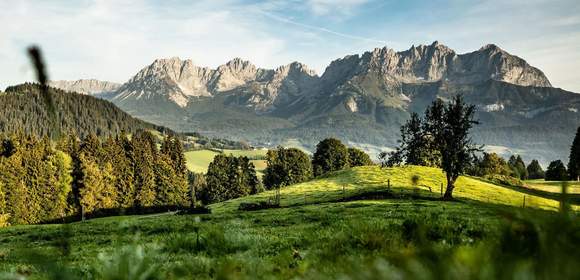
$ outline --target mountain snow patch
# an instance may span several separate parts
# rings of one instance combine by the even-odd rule
[[[503,111],[504,109],[504,105],[500,103],[496,103],[494,104],[490,104],[483,106],[483,110],[487,112]]]

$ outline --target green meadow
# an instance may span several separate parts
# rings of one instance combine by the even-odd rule
[[[150,215],[110,217],[63,225],[14,226],[0,229],[0,271],[41,278],[64,279],[88,278],[98,279],[191,279],[192,274],[197,279],[387,279],[391,278],[454,279],[494,279],[498,276],[513,278],[533,275],[577,275],[578,246],[558,245],[565,237],[566,230],[578,233],[579,225],[576,220],[555,226],[548,223],[560,220],[559,201],[527,194],[514,189],[487,183],[471,177],[460,177],[455,194],[456,200],[451,202],[440,201],[440,187],[445,179],[440,169],[412,166],[384,169],[374,166],[354,168],[333,173],[321,178],[283,188],[280,192],[280,208],[251,211],[238,211],[239,203],[264,201],[273,198],[275,192],[271,191],[211,205],[212,214],[179,214],[174,212]],[[550,239],[556,229],[560,235],[557,243],[547,243]],[[532,257],[520,258],[522,248],[529,248]],[[539,231],[537,237],[527,239],[529,229]],[[119,278],[118,275],[132,275],[136,277]],[[539,259],[546,262],[537,267]],[[572,214],[579,209],[574,205]],[[558,265],[549,263],[558,260]]]

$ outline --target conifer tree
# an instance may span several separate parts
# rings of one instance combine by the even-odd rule
[[[117,195],[117,207],[126,208],[131,208],[134,206],[135,198],[135,192],[133,182],[133,167],[123,147],[123,144],[118,137],[115,139],[109,136],[104,145],[104,150],[106,157],[106,162],[112,164],[112,175],[114,178],[114,184]]]
[[[80,148],[80,152],[86,157],[89,157],[98,163],[102,163],[105,157],[100,141],[97,137],[96,135],[91,133],[84,139],[83,140]]]
[[[569,160],[568,164],[568,168],[569,178],[573,180],[580,181],[580,127],[578,127],[577,131],[570,150]]]
[[[10,215],[8,222],[11,224],[26,224],[28,219],[29,211],[26,200],[28,195],[28,191],[21,179],[24,175],[25,171],[22,165],[21,155],[19,153],[15,153],[7,157],[0,157],[0,172],[2,176],[0,180],[2,183],[5,196],[5,212]]]
[[[523,161],[520,155],[514,156],[516,155],[512,155],[509,160],[508,163],[509,166],[512,171],[512,176],[520,179],[524,180],[528,178],[528,174],[525,163]]]
[[[155,178],[154,165],[157,156],[155,144],[152,135],[146,132],[138,132],[131,141],[134,158],[134,169],[136,188],[136,197],[137,205],[141,207],[149,207],[155,205],[155,200],[157,195]]]
[[[117,184],[117,189],[119,193],[119,206],[125,208],[130,208],[135,206],[136,201],[137,189],[135,179],[135,158],[136,158],[132,144],[125,133],[121,133],[121,135],[116,138],[116,144],[121,150],[120,154],[115,158],[113,163],[116,168]]]
[[[107,209],[116,207],[116,190],[114,186],[114,177],[112,174],[112,167],[110,163],[106,163],[103,168],[100,168],[98,164],[89,157],[87,157],[83,154],[81,154],[80,161],[83,176],[81,181],[82,185],[79,191],[80,197],[80,205],[85,213],[96,211],[100,209]]]
[[[247,156],[237,157],[237,163],[241,172],[241,184],[249,189],[249,194],[255,194],[259,193],[263,191],[263,186],[258,178],[256,173],[254,164],[250,162]]]
[[[57,151],[51,158],[51,163],[56,169],[56,181],[54,184],[54,192],[51,207],[51,218],[53,219],[65,217],[70,211],[68,202],[68,198],[72,190],[72,158],[68,155],[61,151]]]

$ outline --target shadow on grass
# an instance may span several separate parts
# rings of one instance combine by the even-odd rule
[[[515,191],[525,194],[532,195],[544,198],[558,201],[562,199],[562,194],[560,193],[551,192],[524,187],[519,187],[507,185],[499,184],[495,182],[478,177],[465,176],[472,179],[477,180]],[[566,194],[566,198],[568,202],[574,205],[580,205],[580,194],[570,194]]]
[[[94,211],[85,213],[84,216],[85,220],[90,219],[107,217],[118,216],[144,215],[149,214],[159,214],[171,212],[178,214],[211,214],[211,209],[204,207],[188,207],[173,205],[165,205],[161,206],[140,207],[124,208],[115,208],[101,209]],[[84,220],[81,214],[76,214],[60,218],[43,222],[40,224],[56,224],[76,222]]]

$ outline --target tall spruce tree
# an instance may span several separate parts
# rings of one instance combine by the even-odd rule
[[[580,181],[580,127],[578,127],[577,131],[570,150],[569,160],[568,164],[568,168],[569,178],[573,180]]]
[[[136,196],[137,204],[141,207],[147,207],[154,206],[157,195],[155,177],[154,166],[157,156],[156,147],[153,136],[147,132],[141,131],[134,136],[131,142],[134,156],[134,170],[136,185]]]

